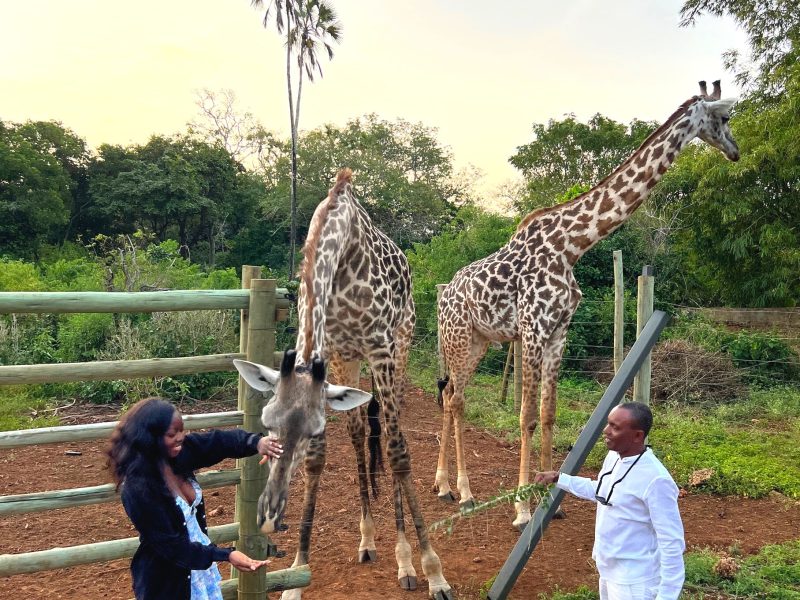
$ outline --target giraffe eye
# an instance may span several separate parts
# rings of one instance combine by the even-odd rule
[[[727,124],[729,122],[730,118],[729,116],[723,116],[721,119],[723,124]]]

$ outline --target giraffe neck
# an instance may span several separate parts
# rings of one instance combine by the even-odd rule
[[[683,148],[696,136],[699,128],[699,117],[696,110],[698,97],[686,102],[660,127],[618,168],[591,190],[571,201],[540,213],[560,214],[561,220],[559,229],[564,235],[563,244],[565,255],[573,266],[582,255],[622,225],[644,201]]]
[[[323,357],[325,341],[326,312],[339,262],[351,238],[351,232],[347,224],[355,221],[345,217],[355,209],[350,201],[350,194],[336,188],[316,209],[311,221],[306,242],[303,249],[304,257],[301,273],[300,292],[298,302],[298,319],[299,327],[296,345],[298,363],[310,363],[313,356]]]

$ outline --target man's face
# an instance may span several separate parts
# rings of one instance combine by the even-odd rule
[[[619,407],[615,407],[610,413],[607,420],[607,424],[603,431],[604,436],[604,440],[608,449],[616,451],[623,457],[635,455],[641,452],[644,439],[644,433],[636,424],[630,412],[626,409]]]

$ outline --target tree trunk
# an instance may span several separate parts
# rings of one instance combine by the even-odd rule
[[[288,275],[291,280],[294,276],[295,267],[296,239],[297,201],[296,193],[297,177],[297,130],[294,115],[293,93],[291,82],[291,42],[290,44],[291,20],[290,3],[286,1],[287,27],[287,83],[289,104],[291,135],[291,185],[290,208],[290,238],[289,269]]]

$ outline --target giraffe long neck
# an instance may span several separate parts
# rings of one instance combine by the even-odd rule
[[[623,224],[643,202],[674,161],[679,153],[697,134],[698,126],[695,108],[698,98],[692,98],[684,104],[660,127],[619,167],[595,187],[574,200],[554,208],[553,213],[560,213],[562,221],[559,228],[565,233],[564,250],[569,262],[574,265],[580,257]]]
[[[299,362],[308,364],[314,356],[323,357],[325,341],[326,312],[339,262],[347,247],[351,232],[348,224],[355,220],[348,216],[355,210],[350,199],[349,186],[347,191],[338,185],[330,192],[328,198],[317,207],[311,221],[306,242],[303,249],[304,258],[301,270],[301,280],[298,304],[298,321],[299,327],[296,345]]]

